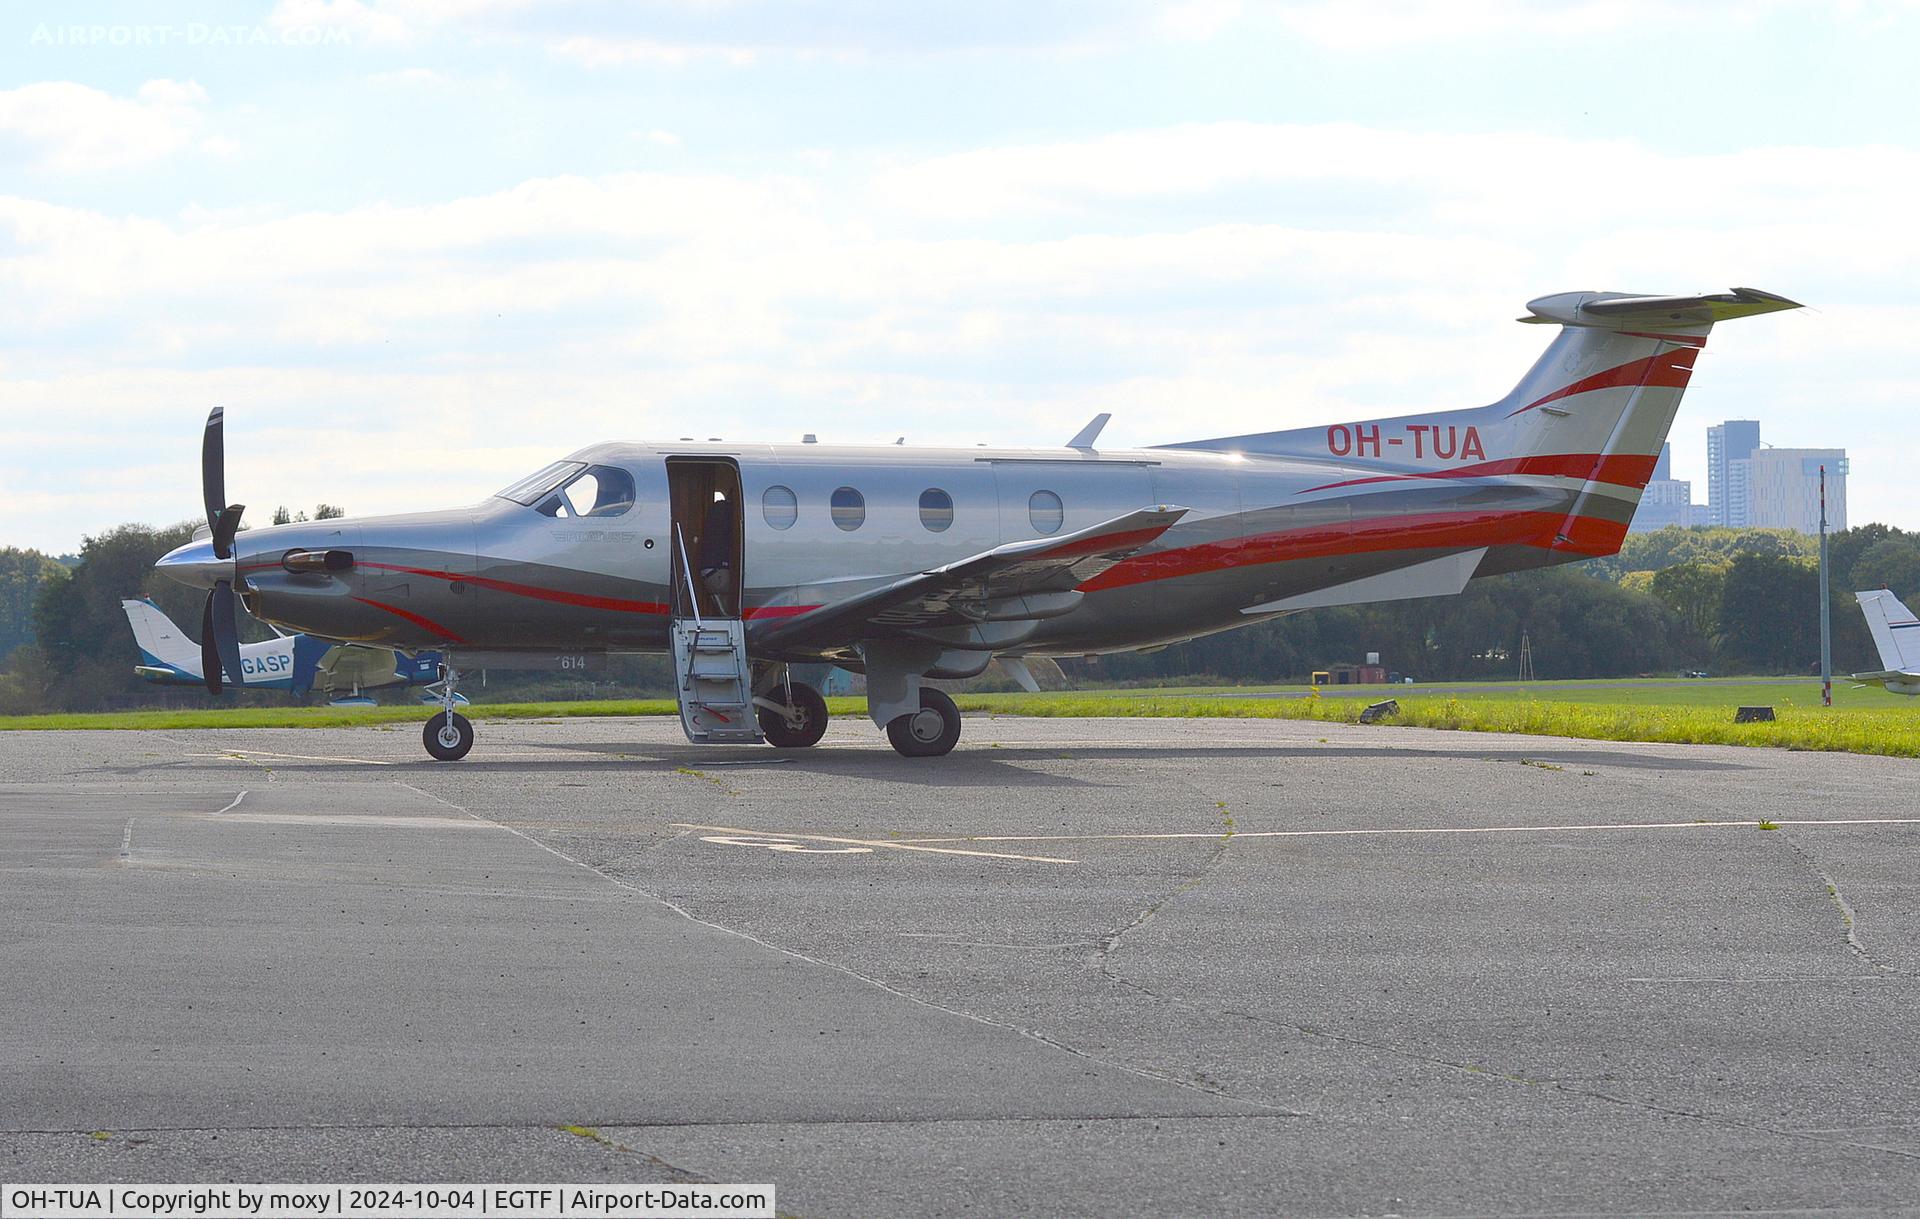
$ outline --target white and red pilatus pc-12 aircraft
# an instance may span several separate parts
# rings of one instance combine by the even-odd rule
[[[824,700],[788,667],[827,662],[866,674],[869,714],[902,755],[939,756],[954,747],[962,727],[954,701],[922,679],[975,676],[997,657],[1027,685],[1026,655],[1083,655],[1153,648],[1312,607],[1456,594],[1470,579],[1613,554],[1620,545],[1709,331],[1717,322],[1798,307],[1768,292],[1738,289],[1695,297],[1576,292],[1535,299],[1522,321],[1561,327],[1546,351],[1503,399],[1477,408],[1119,450],[1097,447],[1103,414],[1059,449],[923,448],[703,443],[599,444],[548,465],[474,506],[408,515],[298,523],[236,533],[243,507],[225,503],[221,410],[208,418],[202,467],[207,533],[159,561],[169,576],[208,589],[202,643],[208,688],[238,672],[235,595],[260,619],[325,639],[444,654],[441,703],[424,728],[426,750],[443,761],[466,755],[474,730],[455,709],[458,667],[577,667],[612,652],[671,653],[683,725],[691,741],[811,746],[825,730]]]

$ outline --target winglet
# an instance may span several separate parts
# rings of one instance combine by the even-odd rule
[[[1065,447],[1076,449],[1091,449],[1102,431],[1111,418],[1111,413],[1103,412],[1097,414],[1069,441]]]

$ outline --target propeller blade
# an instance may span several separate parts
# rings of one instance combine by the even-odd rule
[[[212,633],[221,665],[225,669],[228,682],[236,687],[243,685],[242,668],[238,638],[237,603],[232,584],[224,580],[216,583],[209,597],[213,629]]]
[[[210,412],[203,437],[202,464],[203,499],[209,528],[217,530],[220,515],[226,504],[224,481],[224,469],[223,408],[217,407]]]
[[[236,504],[225,507],[218,514],[212,526],[211,544],[217,558],[225,559],[233,557],[233,544],[245,506]]]
[[[223,686],[221,675],[222,665],[215,634],[215,592],[210,590],[203,608],[200,643],[204,682],[209,693],[217,696],[222,692]]]

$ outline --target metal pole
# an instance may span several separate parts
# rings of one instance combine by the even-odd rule
[[[1823,463],[1820,467],[1819,492],[1820,505],[1819,536],[1820,655],[1823,706],[1832,707],[1832,678],[1826,496],[1826,471]]]

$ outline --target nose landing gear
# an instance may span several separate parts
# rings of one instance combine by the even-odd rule
[[[466,756],[474,742],[474,730],[470,720],[453,710],[457,704],[456,686],[458,679],[458,671],[449,663],[441,666],[442,680],[436,685],[442,709],[427,721],[423,730],[423,742],[427,752],[437,761],[456,761]]]

